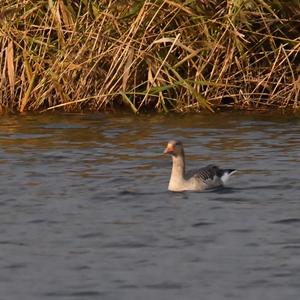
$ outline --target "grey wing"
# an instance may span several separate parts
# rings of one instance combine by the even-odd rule
[[[203,181],[212,180],[214,180],[216,176],[219,177],[221,177],[222,176],[222,172],[217,166],[213,165],[208,165],[208,166],[198,169],[198,170],[191,173],[190,176],[193,177],[200,179]]]

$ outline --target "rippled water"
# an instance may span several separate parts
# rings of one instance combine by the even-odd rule
[[[247,116],[232,114],[167,116],[91,115],[42,115],[2,116],[0,127],[0,283],[1,299],[126,299],[300,299],[300,185],[299,180],[300,146],[300,119],[276,116]],[[166,191],[172,162],[162,152],[169,138],[178,138],[184,142],[189,166],[194,168],[213,162],[223,167],[233,167],[240,170],[232,177],[228,187],[218,191],[198,193],[173,193]]]

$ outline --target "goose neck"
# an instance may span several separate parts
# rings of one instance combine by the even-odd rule
[[[175,156],[172,157],[173,163],[171,177],[174,178],[180,179],[184,179],[185,175],[185,163],[184,154]]]

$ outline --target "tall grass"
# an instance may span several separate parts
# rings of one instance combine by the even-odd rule
[[[68,111],[89,110],[93,111],[129,108],[135,113],[142,110],[181,111],[216,110],[223,107],[251,109],[297,108],[299,104],[300,76],[300,1],[256,0],[142,0],[72,0],[1,0],[0,14],[0,108],[5,111],[38,111],[50,109],[61,109]]]

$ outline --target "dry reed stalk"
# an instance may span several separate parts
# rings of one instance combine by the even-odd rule
[[[205,110],[214,111],[220,108],[229,107],[240,109],[287,108],[297,109],[299,105],[300,55],[300,4],[298,0],[283,2],[268,0],[241,0],[237,1],[213,0],[194,0],[183,2],[172,0],[110,0],[102,1],[80,0],[69,1],[61,0],[25,0],[21,2],[14,0],[2,0],[0,11],[0,109],[14,111],[60,109],[67,111],[121,109],[125,106],[135,113],[148,109],[160,111],[194,111]]]

